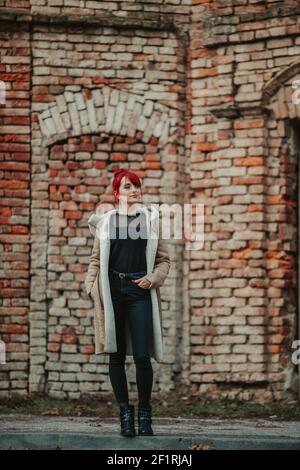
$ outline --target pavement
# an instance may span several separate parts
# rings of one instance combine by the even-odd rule
[[[0,450],[17,449],[15,450],[28,449],[94,450],[197,450],[206,445],[217,450],[300,450],[300,421],[277,421],[270,419],[207,419],[163,418],[152,416],[152,425],[154,436],[137,436],[132,438],[121,436],[120,431],[119,417],[107,419],[83,417],[44,416],[17,414],[0,415]]]

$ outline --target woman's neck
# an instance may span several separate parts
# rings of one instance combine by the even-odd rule
[[[117,206],[117,211],[119,214],[130,215],[136,215],[141,205],[141,203],[134,203],[134,204],[123,207],[124,206]]]

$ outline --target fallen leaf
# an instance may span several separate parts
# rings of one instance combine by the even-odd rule
[[[216,449],[208,444],[195,444],[193,445],[187,449],[191,450],[216,450]]]
[[[46,416],[50,415],[59,416],[60,413],[59,412],[58,408],[52,408],[54,409],[47,410],[41,413],[42,416]]]

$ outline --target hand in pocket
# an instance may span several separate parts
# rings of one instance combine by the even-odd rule
[[[145,289],[149,289],[151,284],[151,282],[145,277],[141,277],[143,278],[135,279],[130,280],[140,287]]]

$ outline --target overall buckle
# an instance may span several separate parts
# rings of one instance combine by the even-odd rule
[[[125,273],[119,273],[119,277],[122,278],[126,277],[125,276]]]

